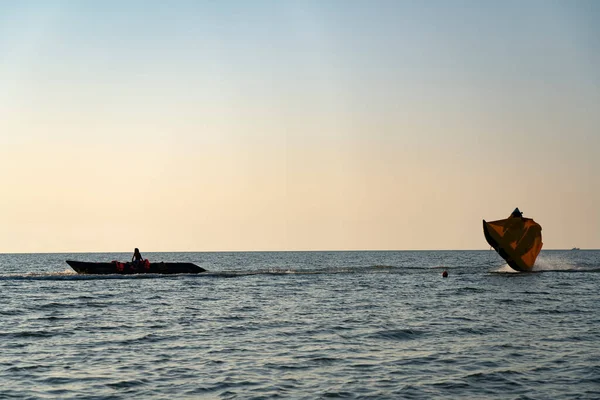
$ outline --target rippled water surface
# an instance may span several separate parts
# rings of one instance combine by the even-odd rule
[[[534,273],[513,273],[493,251],[214,253],[142,253],[153,261],[191,261],[210,271],[201,275],[75,276],[64,261],[69,258],[84,261],[126,260],[130,254],[0,254],[0,398],[294,398],[403,398],[600,399],[600,251],[542,251]],[[443,270],[448,269],[449,278],[440,277]]]

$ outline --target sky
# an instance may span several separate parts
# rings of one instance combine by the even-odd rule
[[[39,1],[0,1],[0,252],[43,252],[150,251],[245,251],[487,249],[480,221],[506,218],[516,206],[542,225],[544,249],[600,248],[600,3],[593,1],[333,1]]]

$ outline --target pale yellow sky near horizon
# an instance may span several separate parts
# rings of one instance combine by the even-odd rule
[[[0,6],[0,52],[6,56],[0,66],[0,252],[131,251],[134,246],[146,251],[487,249],[480,221],[504,218],[517,206],[543,226],[544,248],[600,248],[600,72],[596,25],[575,5],[552,6],[480,5],[475,1],[468,10],[450,4],[434,9],[414,4],[285,2],[273,7],[235,3],[139,7],[117,3],[76,5],[60,2],[30,6]],[[513,18],[516,6],[522,18]],[[533,20],[538,31],[529,30]]]

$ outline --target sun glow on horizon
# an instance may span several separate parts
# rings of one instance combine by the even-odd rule
[[[439,3],[435,7],[401,2],[281,2],[249,4],[240,2],[155,4],[58,2],[0,5],[0,183],[0,252],[129,251],[135,245],[147,251],[422,249],[485,249],[480,220],[504,218],[516,205],[543,226],[544,248],[600,248],[600,134],[600,54],[597,3],[555,4],[534,1],[521,4]]]

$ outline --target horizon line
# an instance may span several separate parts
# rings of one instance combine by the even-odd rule
[[[294,252],[298,253],[323,252],[407,252],[420,252],[467,251],[496,251],[492,248],[487,249],[407,249],[399,250],[385,249],[371,250],[367,249],[355,250],[171,250],[149,251],[143,251],[147,253],[290,253]],[[128,254],[132,251],[52,251],[30,252],[4,252],[0,251],[0,255],[33,254],[88,254],[119,253]],[[600,251],[600,248],[552,248],[550,249],[543,249],[540,251]]]

